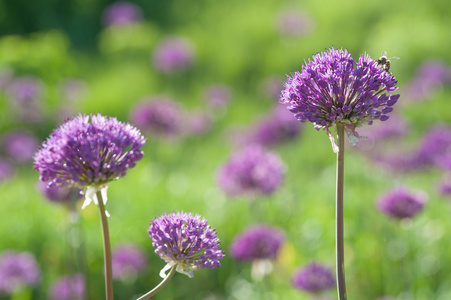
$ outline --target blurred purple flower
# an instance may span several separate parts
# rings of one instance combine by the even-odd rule
[[[256,225],[250,226],[233,239],[230,249],[231,256],[240,261],[249,261],[265,259],[276,259],[278,252],[285,241],[285,234],[281,229],[265,224]]]
[[[183,127],[180,123],[182,112],[180,107],[177,102],[166,96],[162,95],[157,97],[143,99],[132,108],[130,115],[130,121],[144,131],[159,137],[173,138],[180,135]]]
[[[131,24],[139,22],[143,19],[142,9],[135,4],[131,2],[123,1],[119,1],[114,3],[113,3],[107,7],[104,11],[103,16],[103,23],[107,26],[122,26]]]
[[[11,99],[13,105],[17,111],[19,119],[24,121],[31,122],[39,122],[42,118],[40,105],[39,101],[42,96],[43,90],[42,84],[40,80],[35,77],[31,76],[26,76],[13,79],[12,83],[7,87],[7,94]]]
[[[422,63],[417,70],[416,75],[412,80],[405,88],[408,99],[416,101],[425,99],[429,97],[438,89],[439,89],[449,80],[450,72],[448,68],[444,63],[440,61],[429,60]]]
[[[304,267],[297,269],[294,273],[292,279],[293,285],[298,289],[311,293],[319,293],[331,289],[335,286],[335,279],[333,274],[331,270],[327,267],[321,264],[313,262]]]
[[[73,186],[69,187],[63,186],[50,186],[50,188],[46,182],[39,181],[37,185],[38,190],[49,200],[56,203],[65,203],[74,202],[79,200],[83,198],[82,189]]]
[[[262,90],[264,95],[265,96],[272,99],[279,100],[279,99],[281,95],[281,88],[282,90],[284,83],[284,78],[278,75],[274,75],[266,78],[263,81],[260,85],[260,90]]]
[[[28,252],[20,252],[9,250],[5,250],[0,255],[0,294],[10,295],[15,291],[23,287],[33,287],[38,285],[40,281],[41,272],[34,256]]]
[[[64,102],[69,102],[69,104],[73,104],[74,103],[78,100],[85,94],[87,93],[87,88],[88,90],[87,84],[86,82],[80,79],[74,78],[65,78],[59,82],[59,89],[61,97],[66,101]]]
[[[184,38],[178,37],[168,37],[161,41],[154,51],[152,59],[154,65],[156,69],[164,73],[172,73],[178,71],[182,71],[187,69],[193,65],[194,59],[194,49],[190,41]]]
[[[291,9],[289,10],[282,11],[277,14],[277,26],[280,33],[285,35],[292,36],[300,36],[305,35],[313,31],[314,27],[314,23],[311,17],[307,13]]]
[[[152,245],[156,248],[155,253],[168,264],[160,272],[160,277],[165,277],[165,272],[169,269],[175,266],[177,271],[186,275],[191,278],[194,276],[193,272],[200,268],[205,268],[212,269],[216,267],[220,267],[219,259],[224,258],[224,253],[219,246],[221,245],[215,229],[212,229],[205,219],[200,216],[182,212],[173,212],[170,214],[164,214],[150,222],[149,234],[152,241]]]
[[[377,204],[378,207],[381,212],[393,218],[398,219],[412,218],[420,212],[423,208],[427,201],[427,195],[422,191],[416,191],[408,189],[404,187],[400,187],[392,190],[383,195],[378,199]]]
[[[208,86],[204,89],[203,93],[203,97],[208,105],[213,108],[217,108],[221,109],[226,107],[230,100],[232,93],[231,88],[228,86],[224,84],[216,84]]]
[[[447,175],[443,176],[437,186],[438,193],[443,196],[451,196],[451,178],[448,173]]]
[[[255,145],[251,145],[246,147],[243,151],[238,153],[233,156],[218,170],[217,181],[220,188],[229,196],[248,195],[253,196],[263,194],[268,195],[273,193],[278,186],[282,183],[285,172],[285,167],[276,152],[269,152],[260,146]]]
[[[283,107],[278,106],[271,111],[269,115],[260,120],[251,130],[250,134],[246,139],[248,143],[253,143],[268,147],[283,143],[294,139],[299,136],[301,129],[301,125],[292,114]]]
[[[210,130],[212,126],[212,121],[209,116],[205,113],[201,112],[191,112],[185,114],[184,127],[185,134],[190,135],[199,135],[204,134]]]
[[[86,299],[86,287],[85,278],[83,274],[74,274],[72,275],[68,275],[60,277],[57,281],[52,284],[49,290],[49,298],[52,300],[82,300]]]
[[[389,118],[388,114],[393,110],[393,106],[397,101],[400,95],[387,95],[397,90],[397,81],[391,74],[383,69],[368,55],[361,55],[358,61],[354,61],[347,50],[331,48],[325,52],[314,55],[312,60],[310,60],[303,65],[301,72],[292,73],[287,79],[280,101],[293,113],[300,122],[312,122],[317,130],[326,129],[336,152],[337,148],[329,128],[339,123],[344,124],[346,132],[352,145],[356,145],[360,138],[355,128],[365,124],[371,125],[376,118],[384,122]]]
[[[4,135],[1,139],[1,146],[5,154],[9,155],[12,159],[18,162],[22,163],[27,162],[32,160],[35,153],[38,148],[39,143],[36,137],[29,133],[25,131],[16,130],[18,131],[12,131]]]
[[[429,129],[425,134],[421,140],[417,156],[418,161],[425,166],[434,166],[447,169],[451,169],[451,161],[448,160],[451,158],[451,127],[444,125],[438,125]]]
[[[115,248],[112,254],[112,258],[113,278],[115,279],[126,280],[130,278],[136,278],[137,275],[147,269],[147,260],[142,250],[138,247],[134,245],[130,244],[125,244],[119,246]]]
[[[15,171],[15,170],[12,164],[8,160],[4,158],[0,158],[0,182],[12,177],[14,175]]]

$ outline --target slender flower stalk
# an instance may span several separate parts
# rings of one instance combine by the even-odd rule
[[[344,228],[343,215],[344,205],[343,201],[344,191],[344,152],[345,148],[344,143],[344,126],[341,124],[337,124],[337,138],[338,146],[336,172],[336,264],[337,286],[339,297],[339,299],[347,299],[346,294],[344,263]]]
[[[333,150],[337,155],[336,186],[336,262],[337,284],[339,300],[346,300],[346,294],[344,270],[344,243],[343,239],[344,229],[343,219],[344,201],[344,132],[348,137],[352,146],[356,145],[362,137],[356,132],[357,128],[366,124],[371,125],[374,120],[387,121],[389,118],[388,114],[393,111],[393,105],[399,100],[400,94],[390,94],[398,89],[395,77],[367,55],[361,55],[358,61],[355,61],[347,50],[331,48],[325,52],[317,54],[302,66],[301,72],[295,72],[288,77],[281,95],[280,102],[285,105],[301,123],[310,122],[314,124],[316,130],[325,129],[331,141]],[[336,127],[337,133],[337,141],[330,129],[332,127]]]
[[[106,299],[108,300],[113,299],[113,289],[112,266],[112,258],[109,234],[108,224],[106,212],[103,200],[101,191],[98,191],[96,194],[98,201],[98,205],[101,219],[102,231],[103,235],[104,253],[104,263],[105,279],[105,283]]]
[[[178,265],[174,265],[171,269],[168,275],[153,289],[147,293],[143,295],[139,298],[136,300],[143,300],[148,299],[153,296],[161,290],[171,279],[176,272],[177,266]]]

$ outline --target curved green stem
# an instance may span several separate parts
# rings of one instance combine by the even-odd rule
[[[337,124],[337,144],[338,146],[336,172],[336,270],[337,280],[338,300],[347,300],[345,283],[344,262],[344,239],[343,208],[344,174],[344,124]]]
[[[143,300],[148,299],[153,296],[161,290],[170,280],[173,276],[175,274],[177,265],[174,265],[171,269],[169,274],[153,289],[147,293],[143,295],[139,298],[136,300]]]
[[[105,280],[106,300],[113,300],[113,291],[112,268],[112,259],[110,241],[109,236],[108,223],[102,196],[101,191],[97,191],[96,193],[101,220],[103,236],[104,252],[104,262],[105,276]]]

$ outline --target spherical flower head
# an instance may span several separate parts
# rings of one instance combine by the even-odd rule
[[[3,151],[16,161],[19,162],[26,162],[32,160],[33,157],[38,147],[38,140],[31,134],[25,131],[12,131],[8,133],[1,138],[1,144]]]
[[[201,268],[206,268],[210,269],[221,266],[219,260],[224,257],[224,253],[220,247],[220,242],[215,230],[208,225],[206,220],[198,215],[182,212],[173,212],[169,214],[164,214],[150,222],[149,234],[152,241],[152,245],[156,248],[155,252],[167,263],[166,267],[160,272],[160,276],[165,277],[164,272],[176,265],[176,271],[184,274],[192,278],[193,272]]]
[[[313,262],[305,266],[296,270],[293,275],[292,280],[294,287],[301,290],[311,293],[319,293],[331,289],[335,286],[335,281],[334,276],[331,270],[327,267],[317,262]]]
[[[182,71],[188,69],[193,64],[194,60],[194,49],[191,43],[186,39],[178,37],[168,37],[162,41],[156,48],[154,52],[152,57],[153,63],[157,70],[163,73],[173,73],[177,71]]]
[[[412,218],[420,212],[423,208],[427,201],[427,195],[422,191],[418,191],[410,190],[404,187],[400,187],[392,190],[388,192],[380,197],[377,204],[380,211],[395,219],[401,219]]]
[[[75,274],[71,275],[61,276],[57,281],[52,284],[49,290],[49,298],[52,300],[64,300],[81,299],[85,299],[86,285],[85,278],[83,274]]]
[[[115,248],[112,254],[113,279],[126,280],[130,278],[136,278],[137,274],[143,271],[147,268],[147,260],[142,250],[138,247],[134,245],[130,244],[125,244],[119,246]]]
[[[22,287],[32,287],[38,285],[40,281],[40,275],[41,273],[37,263],[33,255],[27,252],[20,252],[9,250],[7,250],[0,254],[0,294],[11,295],[16,289],[20,289]]]
[[[393,106],[399,98],[400,94],[388,95],[398,89],[396,86],[397,82],[390,72],[386,71],[367,55],[361,55],[358,61],[354,61],[347,50],[331,48],[325,52],[317,54],[302,66],[301,72],[295,72],[288,77],[281,95],[280,102],[288,106],[288,108],[300,122],[312,122],[317,130],[326,129],[334,145],[329,128],[339,123],[345,125],[345,129],[352,145],[356,145],[360,138],[355,129],[364,124],[372,124],[374,120],[385,121],[389,118],[388,114],[393,110]]]
[[[240,195],[248,195],[252,196],[259,195],[270,195],[279,187],[283,180],[285,173],[285,167],[277,153],[265,150],[263,147],[256,145],[249,145],[241,152],[231,157],[228,162],[221,167],[218,172],[217,181],[219,186],[228,196],[232,197]]]
[[[83,208],[93,200],[96,204],[95,192],[102,190],[105,202],[106,190],[109,182],[125,176],[127,169],[134,167],[143,156],[141,149],[146,141],[138,129],[129,124],[119,122],[115,117],[105,117],[99,114],[79,115],[63,124],[52,132],[50,136],[34,156],[34,167],[40,174],[40,180],[46,182],[51,186],[73,186],[86,187],[86,198]]]
[[[132,24],[141,21],[142,17],[142,10],[135,4],[130,2],[124,1],[118,1],[108,6],[105,10],[103,14],[103,21],[105,25],[110,26],[122,26]]]
[[[230,250],[231,256],[238,260],[243,261],[263,260],[267,259],[271,260],[276,258],[279,250],[285,241],[285,234],[281,229],[264,224],[250,226],[235,237],[231,245]]]
[[[144,131],[149,133],[155,136],[169,138],[173,138],[181,134],[182,128],[180,121],[182,112],[177,102],[166,96],[163,95],[144,99],[135,105],[130,114],[130,119],[132,123],[139,127]]]

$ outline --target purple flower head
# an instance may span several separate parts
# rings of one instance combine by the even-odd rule
[[[184,128],[185,134],[190,135],[199,135],[203,134],[207,132],[211,129],[212,125],[212,121],[208,114],[199,111],[195,111],[195,112],[186,113],[185,116],[184,124]]]
[[[160,137],[173,138],[181,134],[182,128],[180,121],[182,113],[178,103],[166,96],[162,95],[140,101],[139,103],[135,105],[130,114],[130,118],[131,122],[149,134]]]
[[[118,1],[108,6],[105,10],[103,14],[103,23],[107,26],[122,26],[131,24],[136,23],[142,20],[142,10],[135,4],[130,2],[124,1]]]
[[[40,269],[33,255],[28,252],[18,252],[10,250],[6,250],[0,254],[0,294],[9,295],[13,293],[16,289],[20,289],[22,287],[32,287],[38,285],[40,281]]]
[[[384,121],[389,118],[388,114],[393,110],[393,106],[397,101],[400,95],[387,95],[397,90],[397,81],[390,73],[386,71],[367,55],[361,55],[357,62],[353,60],[347,50],[330,48],[326,52],[317,54],[302,66],[301,72],[296,72],[290,75],[285,84],[285,88],[281,94],[280,102],[288,106],[288,108],[300,122],[312,122],[317,130],[322,128],[327,130],[329,137],[333,140],[329,128],[339,123],[344,124],[346,132],[352,144],[356,145],[360,137],[355,131],[356,127],[366,124],[372,124],[374,119]]]
[[[113,278],[118,279],[125,280],[129,278],[135,278],[137,274],[143,271],[147,268],[147,260],[142,250],[138,247],[131,244],[125,244],[115,248],[112,254],[112,258]]]
[[[74,186],[56,186],[54,185],[50,186],[45,182],[39,181],[37,187],[40,192],[49,200],[56,203],[65,203],[74,202],[79,200],[83,198],[82,189]]]
[[[83,274],[74,274],[72,275],[68,275],[60,277],[57,281],[52,284],[49,290],[49,298],[52,300],[71,300],[78,299],[80,300],[85,299],[86,287],[85,278]]]
[[[186,39],[178,37],[169,37],[160,42],[160,43],[156,48],[153,54],[152,60],[157,70],[161,71],[163,73],[172,73],[176,71],[182,71],[189,68],[193,64],[194,60],[194,49],[191,43]]]
[[[294,287],[307,292],[312,293],[319,293],[331,289],[335,286],[335,279],[333,274],[329,268],[321,264],[313,262],[305,266],[296,270],[293,275],[292,280]]]
[[[416,215],[422,210],[424,206],[427,201],[427,195],[422,191],[416,191],[410,190],[404,187],[400,187],[392,190],[388,192],[380,197],[377,203],[379,210],[390,217],[397,219],[413,218]]]
[[[230,250],[231,256],[240,261],[247,261],[267,259],[276,259],[278,252],[285,240],[285,234],[281,229],[264,224],[259,225],[254,225],[249,227],[234,238]]]
[[[249,145],[242,152],[238,153],[229,159],[218,171],[217,180],[219,187],[230,197],[246,194],[252,196],[262,194],[268,195],[273,193],[278,186],[282,183],[285,172],[285,167],[277,154],[278,153],[266,151],[263,147],[255,145]]]
[[[290,36],[301,36],[310,33],[314,27],[314,23],[312,19],[309,15],[304,12],[294,10],[290,9],[285,11],[280,12],[277,16],[277,22],[279,33]]]
[[[446,169],[451,169],[451,127],[443,125],[439,125],[433,127],[423,136],[417,156],[417,159],[425,166],[435,166]]]
[[[209,86],[203,91],[204,96],[203,96],[208,105],[212,107],[213,108],[222,108],[226,107],[226,106],[230,100],[232,93],[231,88],[228,86],[224,84],[217,84]]]
[[[1,158],[0,159],[0,182],[12,177],[14,175],[15,171],[14,167],[13,166],[7,159]]]
[[[301,128],[299,123],[293,115],[281,106],[277,106],[270,114],[258,122],[252,130],[250,137],[247,140],[253,143],[268,147],[272,146],[292,140],[299,135]]]
[[[448,79],[449,73],[447,66],[443,62],[439,61],[430,60],[422,63],[417,70],[416,75],[412,80],[406,87],[406,93],[409,99],[416,101],[424,99],[431,96],[436,90],[440,88],[445,84]]]
[[[1,140],[1,144],[3,151],[17,162],[24,162],[31,161],[39,145],[38,140],[34,136],[29,133],[25,131],[12,131],[3,136]]]
[[[152,245],[156,248],[155,252],[167,263],[166,267],[160,272],[160,276],[165,277],[164,272],[176,265],[176,270],[192,278],[194,271],[200,268],[206,268],[210,269],[221,266],[219,260],[224,257],[224,253],[219,246],[220,242],[215,230],[208,225],[206,220],[198,215],[182,212],[173,212],[170,214],[164,214],[150,222],[149,234],[152,241]]]
[[[97,204],[96,192],[103,191],[106,198],[106,189],[109,182],[125,176],[127,169],[134,167],[143,156],[141,149],[146,141],[138,129],[129,124],[119,122],[115,117],[105,117],[99,114],[79,115],[69,120],[53,131],[49,137],[35,155],[34,167],[40,174],[40,180],[46,182],[50,185],[87,187],[84,207],[92,201]]]

